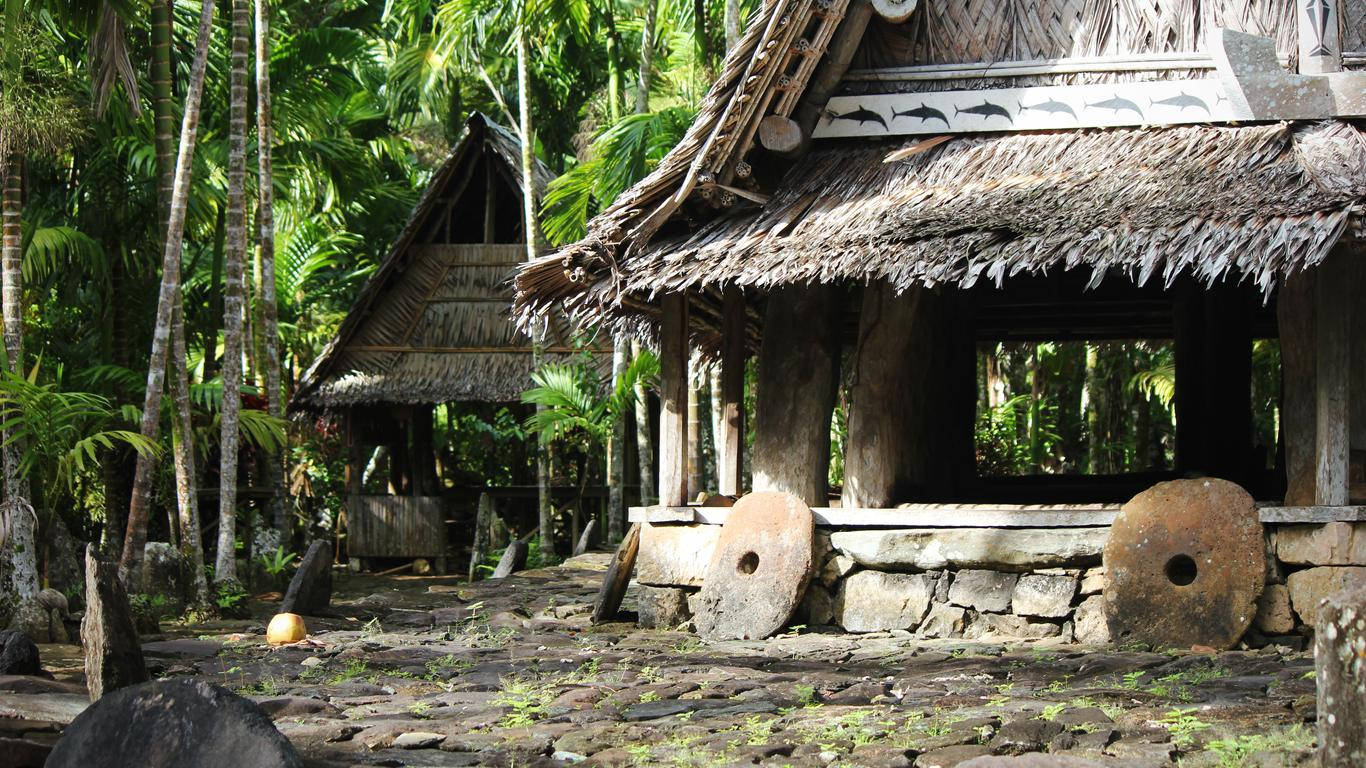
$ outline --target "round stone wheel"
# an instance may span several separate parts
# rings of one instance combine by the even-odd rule
[[[769,637],[783,628],[800,602],[811,575],[813,556],[814,521],[810,508],[794,495],[780,492],[761,492],[747,495],[738,500],[727,517],[705,576],[694,620],[699,633],[708,640],[759,639]]]
[[[1262,527],[1253,498],[1238,485],[1221,479],[1203,478],[1161,482],[1126,502],[1112,527],[1104,551],[1106,578],[1103,590],[1106,618],[1114,643],[1139,641],[1156,646],[1187,648],[1198,644],[1224,650],[1234,646],[1254,619],[1257,601],[1264,587],[1266,553]]]

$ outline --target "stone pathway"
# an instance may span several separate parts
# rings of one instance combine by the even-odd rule
[[[588,616],[607,556],[587,555],[557,568],[524,572],[503,581],[466,585],[456,578],[341,576],[333,606],[339,619],[309,619],[310,640],[275,650],[264,645],[264,624],[277,605],[258,603],[256,619],[179,628],[144,642],[149,670],[156,677],[201,676],[255,699],[312,765],[457,766],[728,766],[952,766],[980,755],[1063,754],[1107,766],[1312,766],[1314,691],[1311,656],[1285,648],[1205,654],[1086,647],[1046,641],[1012,644],[918,640],[906,633],[828,634],[799,630],[765,641],[704,644],[687,631],[640,631],[630,622],[591,627]],[[58,679],[0,678],[0,767],[18,764],[24,751],[51,744],[85,703],[79,651],[71,646],[43,646],[44,664]]]

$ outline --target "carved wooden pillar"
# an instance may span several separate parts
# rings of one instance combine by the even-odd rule
[[[686,296],[682,294],[671,294],[661,298],[660,371],[659,484],[659,505],[678,506],[686,503],[687,459],[688,447],[686,422],[688,391],[687,371],[688,355],[688,309]]]
[[[937,298],[928,289],[915,287],[898,296],[890,285],[881,281],[864,290],[851,390],[842,503],[844,507],[886,508],[907,499],[911,489],[925,486],[930,455],[936,450],[926,433],[937,420],[931,412],[942,405],[932,394],[941,368],[936,364]]]
[[[1316,268],[1315,368],[1316,372],[1315,504],[1329,506],[1346,505],[1349,500],[1349,384],[1351,304],[1348,281],[1350,266],[1347,253],[1334,253]]]
[[[1291,506],[1313,505],[1315,497],[1315,444],[1316,420],[1314,275],[1301,273],[1293,276],[1283,282],[1277,297],[1277,314],[1282,370],[1281,430],[1285,453],[1285,466],[1287,486],[1284,503]]]
[[[830,420],[839,377],[839,290],[829,285],[785,286],[769,295],[759,362],[754,451],[752,461],[754,491],[771,490],[791,492],[811,506],[827,506],[830,435]]]
[[[746,361],[747,357],[745,303],[740,288],[732,286],[725,290],[723,301],[723,325],[721,345],[721,395],[719,433],[716,442],[720,449],[718,459],[718,491],[725,495],[740,495],[742,488],[741,473],[745,428],[744,391]]]

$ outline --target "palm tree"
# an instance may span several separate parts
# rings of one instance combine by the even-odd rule
[[[263,362],[268,413],[276,418],[283,418],[279,340],[275,252],[272,155],[273,136],[269,65],[270,49],[270,13],[269,0],[256,0],[255,54],[257,95],[259,263],[259,328],[264,339]],[[287,547],[291,533],[291,524],[286,512],[284,467],[280,459],[267,463],[267,473],[272,493],[272,515],[280,535],[280,547]]]
[[[141,434],[150,441],[156,441],[160,430],[159,406],[164,387],[175,300],[180,292],[180,268],[195,146],[214,10],[214,0],[202,0],[196,47],[186,98],[163,252],[162,276],[142,414]],[[119,565],[120,575],[126,585],[140,583],[140,576],[152,482],[153,457],[139,454],[135,473],[123,550]]]
[[[222,424],[220,450],[220,495],[218,544],[214,580],[219,584],[237,581],[235,548],[239,442],[238,423],[241,409],[244,277],[247,244],[246,231],[247,218],[245,192],[247,113],[247,59],[249,16],[246,0],[233,0],[232,7],[227,235],[224,295],[224,336]]]
[[[614,373],[612,385],[605,394],[595,371],[590,365],[544,364],[531,374],[535,386],[522,394],[523,402],[536,406],[536,412],[526,420],[526,430],[538,434],[541,447],[558,444],[582,456],[579,472],[579,504],[588,474],[585,466],[589,457],[610,445],[619,426],[634,409],[638,388],[642,388],[658,374],[658,360],[652,353],[644,352],[618,373]]]
[[[26,23],[22,0],[6,0],[0,38],[3,44],[0,62],[0,313],[4,322],[5,372],[21,370],[23,358],[22,181],[25,152],[56,152],[80,133],[79,116],[69,95],[49,63],[48,37]],[[16,604],[12,625],[35,638],[43,613],[36,602],[38,591],[35,525],[27,477],[21,469],[25,449],[11,432],[2,445],[5,494],[0,516],[7,518],[12,542],[13,591]]]

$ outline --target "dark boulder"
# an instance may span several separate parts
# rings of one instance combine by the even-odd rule
[[[333,548],[330,540],[316,539],[310,545],[298,569],[291,580],[282,603],[280,612],[304,615],[319,615],[329,607],[332,591],[332,581],[331,566],[333,558]]]
[[[128,765],[143,768],[167,768],[189,766],[200,768],[294,768],[303,764],[291,744],[256,705],[222,687],[202,680],[181,679],[145,683],[117,690],[94,703],[73,721],[55,746],[47,762],[48,768],[121,768]]]
[[[17,630],[2,630],[0,634],[0,675],[38,675],[42,672],[38,647],[26,636]]]

